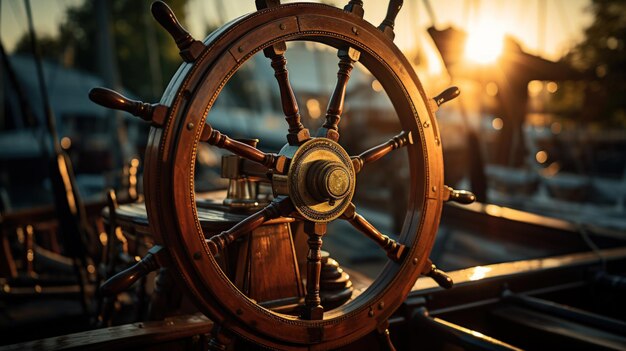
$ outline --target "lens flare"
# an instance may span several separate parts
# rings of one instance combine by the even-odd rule
[[[469,32],[465,48],[465,55],[468,60],[478,63],[483,64],[493,63],[501,56],[503,48],[504,34],[497,26],[483,25]]]

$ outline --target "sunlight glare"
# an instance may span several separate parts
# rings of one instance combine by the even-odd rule
[[[465,48],[465,57],[471,61],[483,64],[492,63],[498,59],[502,53],[503,45],[504,33],[496,29],[498,26],[483,25],[469,32]]]
[[[481,266],[477,266],[473,268],[473,272],[469,278],[469,280],[473,281],[482,279],[493,269],[490,267]]]

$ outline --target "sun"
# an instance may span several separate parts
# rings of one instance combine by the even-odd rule
[[[502,53],[504,34],[497,26],[487,25],[485,24],[472,29],[468,34],[468,37],[465,48],[465,57],[469,60],[477,63],[484,64],[493,63],[499,58]]]

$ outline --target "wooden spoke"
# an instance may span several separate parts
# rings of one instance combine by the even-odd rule
[[[435,264],[434,265],[430,259],[428,259],[425,265],[422,270],[422,275],[430,277],[437,282],[439,286],[446,289],[450,289],[453,287],[454,283],[451,277],[441,270],[437,268]]]
[[[135,116],[139,117],[145,121],[151,122],[156,126],[161,126],[164,124],[168,109],[166,106],[158,104],[152,104],[130,99],[115,91],[105,88],[98,87],[90,90],[89,95],[90,100],[104,107],[127,112]]]
[[[470,204],[476,201],[476,196],[472,192],[465,190],[456,190],[446,185],[444,185],[443,201],[451,201],[456,202],[462,204]]]
[[[339,50],[338,55],[340,59],[338,64],[339,68],[337,75],[337,82],[334,90],[329,102],[326,115],[326,121],[322,127],[318,132],[318,136],[326,137],[338,142],[339,136],[338,126],[343,109],[347,84],[355,62],[359,59],[360,52],[351,48]]]
[[[302,125],[299,110],[296,99],[289,81],[289,75],[286,67],[287,61],[284,55],[286,48],[286,44],[282,42],[265,49],[264,50],[265,56],[271,59],[271,65],[275,72],[275,76],[279,85],[282,107],[288,126],[288,131],[287,140],[290,145],[298,145],[311,138],[308,130]]]
[[[280,0],[255,0],[255,3],[257,10],[260,10],[268,8],[275,7],[280,5]]]
[[[285,173],[288,167],[289,160],[287,157],[269,153],[265,153],[258,149],[250,145],[233,139],[212,128],[209,124],[205,124],[201,135],[200,140],[207,143],[227,150],[246,159],[256,162],[280,173]]]
[[[151,7],[151,11],[154,17],[161,26],[171,35],[180,51],[179,53],[185,62],[194,62],[201,54],[205,47],[202,42],[194,39],[189,33],[180,23],[171,9],[168,5],[161,1],[155,1]]]
[[[394,30],[395,24],[395,20],[403,4],[403,0],[390,0],[388,6],[387,12],[385,18],[378,28],[380,30],[388,37],[393,40],[395,36]]]
[[[242,236],[249,233],[261,225],[266,221],[272,219],[282,216],[288,216],[294,209],[290,199],[286,197],[279,197],[263,209],[251,215],[228,230],[223,232],[208,239],[206,241],[212,254],[216,255],[223,250],[230,244],[237,239]]]
[[[379,246],[386,251],[388,257],[398,264],[402,260],[407,249],[405,245],[401,244],[381,233],[363,217],[356,212],[356,208],[354,204],[351,204],[342,215],[340,218],[347,220],[358,230],[374,241]]]
[[[308,221],[304,223],[304,230],[309,238],[307,242],[309,246],[307,258],[307,272],[305,304],[302,318],[309,320],[319,320],[323,319],[323,307],[321,306],[320,289],[321,261],[321,256],[322,238],[326,231],[327,227],[326,223],[317,223]]]
[[[378,160],[392,151],[413,143],[412,133],[404,131],[395,136],[388,141],[384,143],[369,149],[357,156],[352,158],[353,165],[357,174],[360,171],[364,165]]]
[[[364,12],[363,5],[363,1],[361,0],[350,0],[348,4],[344,6],[344,10],[360,17],[363,18]]]

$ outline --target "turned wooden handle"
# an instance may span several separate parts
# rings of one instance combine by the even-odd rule
[[[470,204],[476,201],[476,197],[472,192],[464,190],[455,190],[451,193],[450,197],[450,201],[452,201],[463,204]]]
[[[470,204],[476,201],[476,196],[472,192],[465,190],[456,190],[448,186],[444,186],[444,201],[451,201],[456,202],[462,204]]]
[[[160,25],[170,33],[177,45],[181,50],[191,44],[194,40],[191,36],[188,31],[184,29],[169,6],[161,1],[157,1],[152,4],[151,9],[153,16]]]
[[[438,95],[432,99],[436,102],[437,106],[441,106],[442,104],[454,99],[460,95],[460,91],[458,87],[454,86],[448,88]]]
[[[92,89],[89,93],[89,97],[91,101],[104,107],[117,110],[125,111],[141,118],[146,121],[152,121],[153,106],[150,104],[130,99],[115,91],[106,88],[98,87]]]
[[[124,291],[137,281],[153,271],[159,268],[160,266],[156,258],[156,253],[152,252],[148,252],[148,254],[141,260],[134,265],[110,278],[100,287],[100,293],[106,296],[112,296],[120,293]]]
[[[444,272],[439,269],[428,259],[427,265],[424,270],[422,274],[427,276],[431,278],[441,287],[445,289],[451,289],[454,283],[451,277],[450,277]]]
[[[387,12],[385,18],[382,23],[381,25],[388,26],[392,28],[393,29],[395,25],[395,20],[403,4],[403,0],[390,0],[388,6]]]
[[[393,40],[395,36],[394,30],[396,18],[403,4],[403,0],[390,0],[385,18],[379,26],[378,29],[391,39]]]

